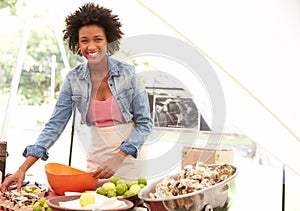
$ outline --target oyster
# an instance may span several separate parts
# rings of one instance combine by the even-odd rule
[[[3,194],[3,198],[1,198],[0,203],[0,205],[4,205],[6,207],[13,208],[13,210],[18,210],[22,208],[23,207],[30,208],[32,209],[34,205],[38,200],[39,199],[37,195],[35,194],[30,193],[26,193],[26,194],[14,191],[10,192],[4,192]]]

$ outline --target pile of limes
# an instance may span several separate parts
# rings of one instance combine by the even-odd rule
[[[99,194],[109,197],[126,198],[136,195],[140,192],[141,189],[147,185],[147,179],[142,177],[135,180],[130,181],[126,182],[125,180],[121,179],[117,176],[112,176],[109,181],[105,183],[100,187],[96,189],[96,193]]]
[[[52,211],[52,209],[47,205],[46,198],[43,197],[41,198],[35,203],[33,207],[33,211]]]

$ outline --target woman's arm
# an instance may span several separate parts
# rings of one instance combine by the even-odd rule
[[[48,151],[58,139],[64,130],[72,114],[73,107],[71,90],[70,85],[69,79],[67,77],[64,82],[57,101],[54,108],[53,113],[38,137],[35,143],[32,145],[27,146],[23,153],[24,157],[32,156],[41,158],[43,160],[48,160]]]
[[[3,193],[10,190],[9,187],[14,184],[17,183],[17,191],[20,191],[22,186],[22,182],[24,181],[26,172],[39,158],[37,157],[32,156],[28,156],[24,162],[18,169],[15,173],[5,178],[4,182],[1,184],[0,191]]]
[[[17,183],[17,190],[20,190],[23,182],[25,178],[25,173],[40,157],[43,161],[48,159],[48,150],[55,142],[59,137],[64,129],[70,118],[72,113],[73,106],[72,104],[70,86],[68,82],[64,82],[63,88],[60,93],[54,109],[54,111],[51,117],[45,126],[34,145],[28,145],[22,154],[27,158],[22,165],[18,169],[15,173],[6,178],[2,185],[1,185],[0,189],[2,193],[8,190],[10,185]]]

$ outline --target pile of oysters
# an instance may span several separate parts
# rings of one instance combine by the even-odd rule
[[[183,195],[206,189],[228,179],[235,173],[236,169],[232,166],[228,164],[214,165],[208,165],[202,162],[198,162],[193,165],[188,165],[183,168],[178,174],[170,176],[166,176],[162,181],[156,184],[155,188],[155,192],[150,193],[149,196],[153,199],[171,199],[176,198],[176,200],[166,200],[167,205],[173,210],[189,210],[194,207],[195,201],[195,196],[187,197],[176,197]],[[216,190],[220,192],[226,191],[226,199],[227,197],[227,186],[221,186],[222,190]],[[201,197],[203,201],[204,194],[200,194],[199,197]],[[201,200],[200,198],[197,201]]]

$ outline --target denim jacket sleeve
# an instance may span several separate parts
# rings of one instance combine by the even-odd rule
[[[134,121],[136,125],[127,141],[124,141],[121,145],[120,149],[126,153],[136,158],[138,153],[138,149],[142,146],[150,133],[152,128],[152,120],[150,117],[150,111],[149,106],[146,106],[145,103],[149,104],[148,103],[148,98],[145,90],[144,92],[139,93],[135,96],[132,105],[133,103],[133,111],[134,109],[133,117],[133,121]]]
[[[30,145],[26,147],[23,153],[24,157],[30,156],[40,157],[43,161],[48,159],[48,150],[56,141],[58,139],[65,128],[72,114],[73,107],[72,102],[70,83],[67,77],[64,82],[57,101],[52,114],[50,118],[41,132],[39,136],[34,145]]]

